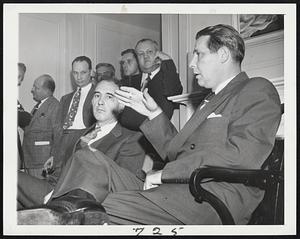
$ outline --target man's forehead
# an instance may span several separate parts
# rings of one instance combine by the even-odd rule
[[[123,60],[131,59],[134,58],[133,53],[129,52],[129,53],[124,54],[122,57]]]
[[[102,71],[100,72],[105,71],[110,71],[110,68],[107,66],[101,66],[96,69],[98,72]]]
[[[72,67],[73,69],[76,68],[84,68],[88,69],[89,67],[88,63],[85,61],[77,61],[73,63]]]
[[[34,85],[37,86],[41,86],[43,84],[44,80],[44,78],[40,77],[38,78],[34,81]]]
[[[195,45],[195,49],[208,49],[208,41],[210,37],[211,36],[209,36],[203,35],[205,36],[201,36],[196,40]]]
[[[140,43],[139,43],[136,48],[136,50],[147,49],[151,48],[153,49],[155,48],[154,43],[153,43],[150,41],[145,41]]]
[[[120,88],[113,82],[105,81],[101,81],[101,82],[97,84],[97,86],[95,90],[95,94],[96,92],[107,93],[114,93],[116,89]]]

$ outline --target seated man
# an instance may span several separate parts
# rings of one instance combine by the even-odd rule
[[[213,94],[200,105],[182,130],[178,133],[167,117],[146,90],[142,93],[134,88],[124,87],[116,91],[116,95],[123,104],[136,110],[148,118],[140,127],[143,133],[167,163],[163,169],[155,172],[150,171],[145,180],[144,191],[140,190],[116,192],[111,193],[103,200],[97,198],[98,191],[86,190],[83,196],[90,203],[87,198],[96,198],[95,204],[100,202],[105,209],[111,224],[168,224],[172,225],[185,224],[220,224],[221,222],[215,210],[206,202],[200,204],[196,202],[190,192],[188,184],[177,184],[182,179],[188,179],[195,169],[201,167],[214,166],[247,169],[259,169],[272,150],[281,115],[280,102],[278,94],[272,83],[261,77],[249,78],[246,73],[241,71],[241,63],[243,59],[245,50],[244,41],[236,30],[230,26],[220,24],[215,26],[207,27],[197,33],[193,59],[190,65],[196,76],[199,85],[212,89]],[[247,224],[251,214],[263,198],[263,191],[257,188],[248,187],[244,185],[219,182],[206,182],[202,186],[222,200],[229,209],[237,224]],[[64,202],[64,197],[58,197],[54,200]],[[117,184],[118,180],[110,183]]]
[[[74,152],[62,170],[61,175],[58,181],[58,185],[63,185],[69,187],[81,187],[85,188],[85,185],[99,187],[99,185],[90,185],[88,180],[82,179],[84,175],[84,170],[81,175],[78,173],[80,169],[86,170],[88,175],[92,178],[102,170],[97,168],[97,161],[93,162],[95,156],[89,148],[96,149],[98,157],[103,157],[116,167],[119,167],[118,172],[118,177],[122,178],[122,185],[112,185],[114,191],[118,187],[123,187],[122,190],[127,189],[133,189],[127,186],[127,181],[132,178],[136,178],[135,182],[137,187],[142,187],[143,183],[141,179],[143,175],[141,171],[145,154],[138,142],[141,134],[128,130],[120,125],[117,120],[119,114],[125,106],[120,104],[114,95],[115,90],[119,88],[118,82],[113,78],[104,78],[96,87],[92,101],[93,113],[98,122],[89,128],[74,147]],[[25,173],[19,172],[18,179],[18,201],[19,209],[35,206],[43,203],[45,196],[54,188],[56,180],[50,177],[44,180],[31,177]],[[123,171],[127,176],[126,178],[122,177]],[[100,178],[99,184],[102,183]]]

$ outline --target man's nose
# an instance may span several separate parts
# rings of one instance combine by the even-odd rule
[[[196,57],[197,56],[193,55],[192,59],[189,64],[189,67],[193,69],[196,67]]]
[[[104,103],[103,97],[99,97],[98,101],[98,105],[103,105]]]

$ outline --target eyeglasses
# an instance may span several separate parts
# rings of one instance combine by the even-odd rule
[[[147,55],[153,55],[156,53],[152,50],[146,50],[145,52],[139,51],[141,52],[137,52],[137,56],[139,57]]]

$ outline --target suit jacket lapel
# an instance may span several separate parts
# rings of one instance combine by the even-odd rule
[[[73,96],[75,92],[74,90],[72,93],[73,94],[68,95],[66,98],[65,102],[63,103],[63,107],[62,124],[63,124],[67,116],[69,109]]]
[[[87,126],[91,123],[89,121],[91,114],[92,116],[92,106],[91,102],[94,94],[95,85],[94,87],[93,83],[88,93],[84,103],[83,110],[83,121],[86,126]]]
[[[235,94],[235,91],[240,88],[236,86],[242,81],[249,77],[245,74],[247,73],[242,72],[235,77],[224,89],[215,96],[200,110],[201,105],[198,107],[193,115],[183,128],[172,140],[169,145],[168,152],[168,157],[170,161],[175,160],[175,158],[179,148],[181,148],[185,142],[193,133],[198,126],[223,102],[230,96]]]
[[[116,142],[116,138],[122,135],[122,129],[119,123],[111,130],[111,132],[106,135],[97,141],[96,141],[90,145],[93,147],[104,153],[108,152],[107,151],[111,146],[113,144]]]
[[[116,142],[116,138],[122,135],[122,128],[120,124],[119,123],[111,130],[112,131],[100,139],[91,144],[92,147],[95,148],[104,153],[106,153],[106,152],[110,146]],[[79,138],[76,143],[73,150],[73,155],[75,151],[80,149],[81,148],[80,141],[81,139]],[[89,128],[87,129],[83,135],[85,135],[95,129],[95,127],[96,123]]]
[[[43,113],[47,113],[47,109],[52,100],[53,96],[50,96],[37,110],[33,116],[30,122],[30,125],[32,125],[34,121],[40,117]]]

